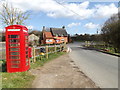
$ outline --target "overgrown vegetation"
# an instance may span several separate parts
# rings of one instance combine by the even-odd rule
[[[112,46],[114,49],[116,53],[120,53],[120,13],[119,13],[115,15],[114,15],[106,21],[104,25],[101,30],[102,32],[103,41],[107,44],[105,45],[112,45]]]

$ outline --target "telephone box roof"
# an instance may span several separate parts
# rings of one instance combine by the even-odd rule
[[[28,29],[26,28],[28,27],[21,25],[9,25],[11,26],[7,26],[6,28],[11,27],[20,27]]]

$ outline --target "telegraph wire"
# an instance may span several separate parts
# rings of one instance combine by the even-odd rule
[[[81,16],[79,14],[65,6],[59,2],[55,0],[54,1],[63,7],[67,9],[75,14]]]
[[[79,14],[65,6],[59,2],[55,0],[54,1],[63,7],[67,9],[77,15],[81,17]],[[94,24],[95,24],[95,23],[87,19],[86,20],[86,21],[91,22]],[[98,28],[99,28],[101,27],[97,27],[97,34],[98,32]]]
[[[54,1],[63,7],[67,9],[77,15],[81,17],[79,14],[65,6],[56,0],[54,0]],[[91,22],[93,21],[91,21],[87,19],[86,18],[87,21]]]

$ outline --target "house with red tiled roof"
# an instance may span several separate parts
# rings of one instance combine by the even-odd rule
[[[45,28],[45,26],[43,26],[43,31],[42,29],[43,35],[42,45],[43,44],[59,44],[65,42],[67,43],[68,41],[68,35],[64,26],[61,28]]]

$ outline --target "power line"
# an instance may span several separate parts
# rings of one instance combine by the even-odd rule
[[[65,6],[59,2],[55,0],[54,1],[63,7],[67,9],[77,15],[81,17],[81,15],[80,15],[74,11]],[[85,19],[90,22],[92,21]]]
[[[67,7],[63,5],[59,2],[55,0],[54,1],[63,7],[67,9],[75,14],[80,16],[80,15]]]

